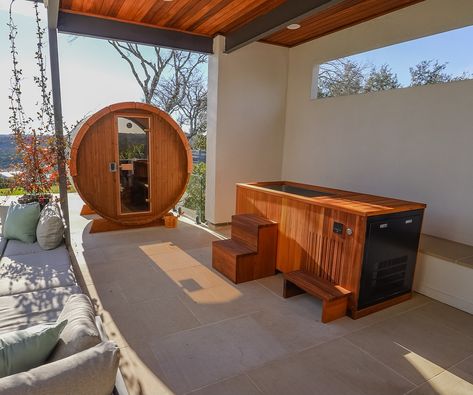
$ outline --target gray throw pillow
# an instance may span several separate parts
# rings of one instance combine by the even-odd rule
[[[93,307],[89,298],[84,293],[70,296],[58,318],[57,322],[67,321],[67,324],[61,334],[56,346],[48,360],[49,362],[59,360],[87,349],[93,347],[101,342],[100,336],[97,328],[95,324],[95,315]]]
[[[0,335],[0,377],[4,377],[16,373],[28,370],[42,364],[47,359],[57,342],[60,334],[67,322],[63,321],[54,325],[46,324],[41,324],[22,330],[7,333]]]
[[[64,224],[60,209],[57,203],[52,202],[47,204],[42,210],[36,230],[37,241],[41,248],[45,250],[50,250],[58,247],[63,242],[64,228]]]
[[[38,202],[25,204],[12,203],[8,210],[4,225],[2,230],[3,232],[3,236],[7,239],[14,239],[22,241],[26,243],[34,243],[36,240],[36,229],[40,215],[40,206]]]
[[[63,395],[67,394],[82,395],[107,395],[112,393],[114,387],[119,361],[119,350],[116,344],[112,342],[105,342],[64,359],[43,365],[25,372],[0,379],[0,394],[5,395]]]

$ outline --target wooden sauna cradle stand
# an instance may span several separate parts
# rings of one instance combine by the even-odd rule
[[[275,269],[284,275],[284,296],[288,297],[306,292],[322,300],[322,321],[327,322],[348,314],[355,319],[409,299],[412,294],[412,286],[425,204],[396,199],[286,181],[237,184],[236,214],[233,218],[249,214],[277,223],[277,235]],[[219,271],[218,254],[213,266]]]
[[[163,218],[177,203],[185,191],[192,169],[192,152],[184,132],[169,114],[151,105],[143,103],[126,102],[114,104],[104,108],[83,121],[74,130],[70,158],[70,174],[75,187],[85,204],[81,212],[85,215],[96,214],[101,217],[93,221],[90,233],[94,232],[155,225],[163,223]]]

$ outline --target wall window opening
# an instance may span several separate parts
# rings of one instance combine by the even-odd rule
[[[473,38],[473,25],[463,28],[377,49],[351,56],[332,60],[314,67],[312,93],[312,99],[321,98],[352,95],[409,87],[426,85],[473,79],[473,53],[470,49]]]

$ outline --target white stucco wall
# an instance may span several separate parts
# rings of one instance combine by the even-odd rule
[[[209,57],[208,129],[207,140],[207,170],[206,219],[214,224],[229,222],[235,209],[235,183],[242,182],[279,179],[281,176],[286,100],[288,49],[281,47],[259,43],[255,43],[230,54],[223,54],[223,37],[217,37],[215,44],[215,54]]]
[[[282,177],[286,179],[396,197],[428,203],[423,232],[473,245],[473,81],[458,82],[440,85],[402,89],[384,92],[311,101],[311,82],[313,66],[329,60],[467,25],[473,24],[473,0],[456,0],[453,8],[451,2],[438,0],[427,1],[291,49],[290,54]]]

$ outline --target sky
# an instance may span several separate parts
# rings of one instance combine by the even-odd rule
[[[410,81],[409,67],[414,66],[423,60],[439,60],[440,63],[448,62],[446,71],[454,75],[460,75],[464,72],[473,73],[473,26],[463,28],[454,30],[378,49],[373,50],[349,57],[350,59],[365,63],[377,65],[388,64],[397,75],[400,83],[405,86],[409,85]]]
[[[70,124],[112,103],[123,101],[140,101],[142,97],[141,90],[132,75],[127,64],[123,61],[115,50],[104,40],[80,37],[74,38],[69,35],[59,34],[58,38],[63,114],[65,121]],[[15,5],[15,12],[14,19],[18,29],[17,44],[21,66],[24,70],[23,92],[24,106],[29,109],[28,113],[33,113],[35,100],[39,98],[37,89],[34,85],[33,76],[36,71],[34,55],[36,41],[35,32],[33,3],[22,0],[16,0]],[[9,1],[5,0],[0,0],[0,133],[8,133],[8,93],[10,89],[11,63],[7,26]],[[44,23],[46,19],[44,6],[39,5]],[[46,68],[49,74],[49,63]],[[47,48],[44,53],[49,53]]]
[[[59,34],[59,49],[63,113],[66,123],[70,124],[114,102],[141,100],[142,94],[127,65],[113,48],[104,40]],[[464,71],[473,72],[473,26],[368,52],[351,57],[377,66],[387,62],[398,75],[400,82],[407,85],[409,81],[409,67],[425,59],[437,59],[441,62],[449,62],[448,71],[454,74],[460,74]],[[24,70],[23,91],[24,106],[29,113],[34,113],[35,100],[38,100],[38,92],[33,83],[33,76],[36,70],[34,56],[36,39],[35,34],[33,3],[25,0],[16,0],[14,7],[14,18],[19,30],[17,41],[21,66]],[[0,0],[0,133],[8,133],[8,124],[9,110],[8,93],[10,89],[11,65],[7,25],[9,0]],[[45,24],[46,16],[44,7],[40,5],[41,15]]]

